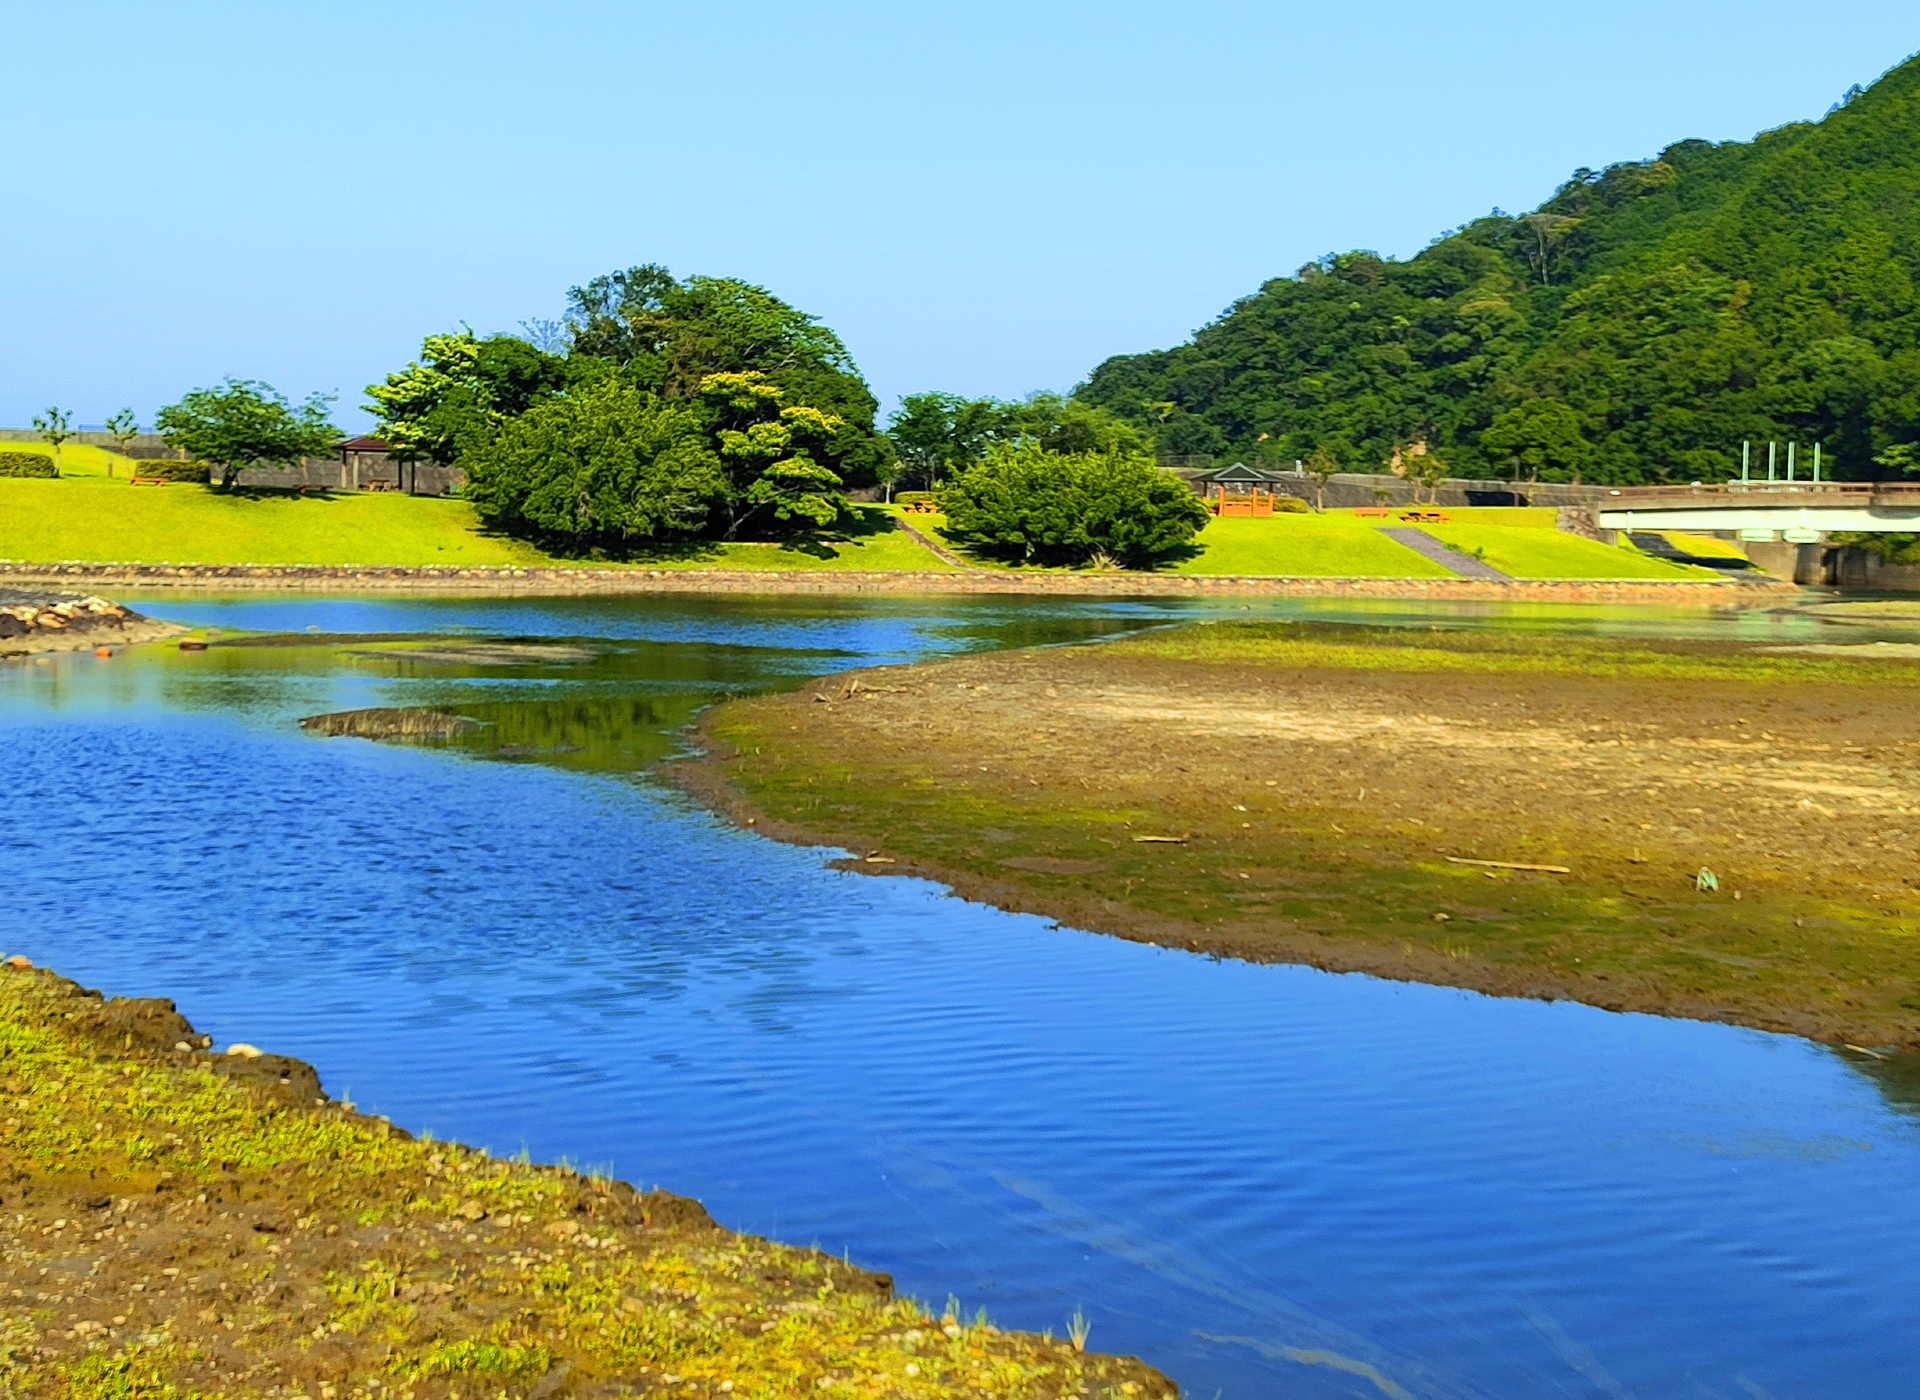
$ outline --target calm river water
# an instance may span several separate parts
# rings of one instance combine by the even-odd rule
[[[1060,1331],[1077,1304],[1093,1319],[1092,1345],[1143,1354],[1197,1397],[1908,1397],[1920,1390],[1920,1095],[1890,1071],[1785,1036],[1158,951],[964,903],[925,883],[836,873],[829,856],[732,830],[639,774],[709,700],[866,662],[1099,635],[1180,614],[1172,604],[1007,601],[251,599],[150,602],[181,621],[303,634],[300,644],[0,663],[0,943],[112,993],[168,995],[220,1043],[240,1038],[315,1061],[329,1089],[412,1129],[591,1166],[700,1197],[724,1224],[848,1254],[937,1305],[950,1293],[1004,1325]],[[491,722],[480,742],[458,751],[314,737],[293,721],[325,709],[443,703]],[[1456,623],[1810,636],[1815,623],[1533,612]],[[429,637],[560,639],[575,651],[460,654]]]

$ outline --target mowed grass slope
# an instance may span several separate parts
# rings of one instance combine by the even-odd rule
[[[1712,570],[1665,561],[1629,548],[1610,545],[1556,530],[1518,529],[1469,521],[1421,526],[1452,549],[1471,555],[1476,554],[1492,567],[1519,579],[1653,579],[1716,578]]]
[[[853,526],[785,543],[701,542],[663,547],[616,560],[556,557],[528,543],[486,531],[466,501],[379,493],[301,496],[275,491],[222,492],[186,483],[135,487],[125,481],[126,459],[115,459],[116,478],[105,477],[108,452],[73,446],[64,458],[88,457],[86,473],[50,480],[0,478],[0,559],[24,563],[58,562],[378,566],[520,567],[590,563],[603,566],[793,570],[950,571],[945,562],[896,525],[895,510],[866,506]],[[1171,567],[1186,574],[1320,577],[1447,578],[1452,573],[1380,532],[1381,519],[1332,510],[1323,514],[1282,514],[1269,519],[1215,519],[1200,533],[1197,552]],[[1715,577],[1713,571],[1666,561],[1556,531],[1550,509],[1449,509],[1449,523],[1425,526],[1436,538],[1519,579],[1674,579]],[[914,516],[914,527],[939,539],[944,516]],[[1006,567],[980,558],[983,568]]]
[[[69,442],[62,446],[58,460],[58,467],[62,477],[107,477],[111,475],[123,479],[136,473],[141,463],[102,446]],[[0,451],[32,452],[53,459],[53,447],[43,441],[0,441]]]
[[[0,479],[0,558],[22,562],[66,561],[148,563],[364,565],[517,565],[549,562],[539,551],[519,542],[483,533],[469,504],[455,499],[366,494],[331,497],[217,492],[191,484],[134,487],[120,481],[82,478],[47,481]]]
[[[387,494],[293,495],[274,492],[223,493],[188,484],[132,487],[121,480],[81,477],[56,480],[0,479],[0,559],[18,562],[71,562],[499,567],[608,563],[556,558],[525,542],[486,532],[468,503],[458,499]],[[617,562],[637,567],[697,567],[787,569],[943,570],[950,567],[874,511],[855,530],[786,545],[747,543],[700,544]]]
[[[1451,576],[1451,572],[1383,534],[1380,527],[1407,524],[1423,529],[1464,554],[1480,554],[1490,566],[1522,579],[1676,579],[1713,576],[1711,571],[1668,563],[1629,549],[1606,545],[1554,529],[1555,512],[1547,508],[1446,508],[1447,524],[1402,523],[1397,512],[1388,518],[1356,516],[1352,511],[1277,515],[1269,519],[1225,518],[1212,520],[1198,537],[1203,552],[1174,566],[1179,573],[1200,574],[1431,578]]]

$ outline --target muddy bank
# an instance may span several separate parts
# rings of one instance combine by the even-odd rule
[[[166,1001],[111,998],[14,960],[0,967],[0,1071],[8,1098],[0,1135],[0,1196],[7,1240],[0,1308],[0,1383],[20,1395],[397,1397],[670,1395],[983,1397],[1174,1396],[1174,1386],[1144,1364],[926,1309],[893,1293],[890,1279],[821,1254],[723,1230],[696,1201],[562,1168],[499,1160],[457,1144],[422,1141],[327,1097],[310,1065],[237,1045],[220,1052]]]
[[[179,634],[184,628],[152,619],[98,596],[0,586],[0,657],[134,644]]]
[[[67,585],[83,582],[97,587],[221,591],[404,592],[441,594],[554,596],[665,593],[858,595],[863,594],[1013,594],[1080,597],[1338,597],[1467,601],[1635,603],[1749,606],[1773,596],[1796,596],[1791,585],[1742,583],[1718,579],[1666,581],[1416,579],[1185,575],[1123,572],[1057,573],[969,569],[964,571],[746,570],[689,567],[663,569],[586,567],[479,568],[267,565],[12,564],[0,564],[0,584]]]
[[[794,694],[732,702],[705,717],[706,758],[671,766],[673,780],[769,835],[854,849],[854,868],[937,878],[965,896],[1098,931],[1198,952],[1744,1024],[1868,1047],[1920,1046],[1920,740],[1911,731],[1920,667],[1707,648],[1520,638],[1506,655],[1475,651],[1486,639],[1251,624],[1187,629],[1098,646],[1000,654],[831,677]]]

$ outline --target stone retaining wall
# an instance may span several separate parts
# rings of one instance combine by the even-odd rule
[[[1562,483],[1535,483],[1449,478],[1434,488],[1435,504],[1441,507],[1526,504],[1545,507],[1588,507],[1605,497],[1606,488]],[[1326,508],[1337,509],[1383,505],[1396,509],[1428,501],[1429,492],[1424,486],[1386,474],[1340,473],[1329,479],[1324,491]],[[1311,504],[1316,498],[1312,479],[1278,471],[1260,489],[1297,497]],[[1195,489],[1203,489],[1199,480],[1194,481]]]
[[[941,572],[896,571],[669,569],[565,567],[494,568],[259,565],[10,564],[0,560],[0,584],[151,590],[326,592],[563,595],[670,593],[859,595],[864,594],[1002,594],[1123,597],[1266,596],[1406,598],[1431,600],[1612,602],[1720,604],[1794,592],[1790,586],[1707,580],[1510,580],[1209,576],[1113,572],[1053,573],[978,570]]]

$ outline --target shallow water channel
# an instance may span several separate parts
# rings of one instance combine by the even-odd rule
[[[150,599],[147,610],[194,624],[299,635],[287,643],[0,663],[0,944],[113,993],[169,995],[220,1044],[240,1038],[314,1061],[329,1089],[414,1130],[591,1166],[702,1198],[724,1224],[846,1254],[938,1306],[950,1293],[1003,1325],[1060,1332],[1077,1304],[1093,1319],[1091,1346],[1140,1353],[1198,1396],[1906,1397],[1920,1381],[1920,1093],[1887,1070],[1787,1036],[1160,951],[965,903],[924,882],[835,872],[829,852],[788,847],[730,828],[642,775],[709,701],[851,666],[1008,645],[1073,642],[1178,616],[1249,616],[1237,606],[1016,600],[390,600]],[[1816,621],[1643,612],[1349,609],[1285,609],[1447,626],[1520,626],[1820,640],[1832,631]],[[294,722],[324,710],[439,705],[486,722],[474,737],[442,746],[318,738]]]

